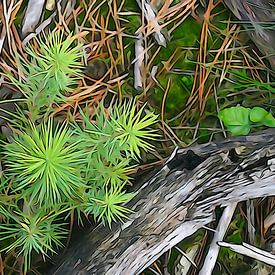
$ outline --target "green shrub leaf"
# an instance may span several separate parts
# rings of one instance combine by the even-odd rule
[[[264,118],[262,121],[263,125],[267,126],[268,127],[275,127],[275,119],[271,113],[268,113]]]
[[[264,109],[260,107],[256,107],[252,108],[252,109],[250,113],[250,120],[253,122],[258,123],[262,121],[268,114],[268,112]]]
[[[234,135],[245,135],[249,133],[251,127],[249,118],[250,110],[251,109],[240,106],[235,106],[237,107],[233,107],[225,109],[219,112],[219,117],[223,122],[226,128]]]
[[[241,126],[228,126],[227,128],[232,134],[232,135],[236,136],[241,135],[246,135],[250,132],[250,128],[251,129],[249,125],[245,125]]]

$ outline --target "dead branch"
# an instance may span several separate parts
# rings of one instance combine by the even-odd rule
[[[78,242],[74,243],[66,255],[50,274],[138,274],[151,264],[165,252],[178,243],[215,219],[214,211],[217,206],[222,207],[245,200],[260,197],[275,195],[275,128],[258,134],[245,137],[238,137],[226,140],[222,142],[199,145],[180,150],[156,173],[139,185],[135,198],[127,204],[134,212],[124,224],[116,224],[111,230],[103,226],[99,226],[81,237]]]
[[[232,244],[224,242],[218,242],[218,243],[220,246],[229,248],[233,251],[238,253],[255,259],[263,262],[272,266],[275,266],[275,256],[272,254],[266,251],[264,251],[260,249],[246,243],[244,243],[241,245]]]

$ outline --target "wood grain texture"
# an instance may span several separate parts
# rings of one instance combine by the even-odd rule
[[[224,0],[224,2],[235,16],[242,22],[243,26],[247,29],[247,33],[248,33],[255,44],[269,62],[273,70],[275,70],[275,30],[271,27],[275,20],[275,4],[274,0]]]
[[[177,154],[183,162],[176,162],[176,167],[171,165],[173,158],[151,177],[140,184],[135,197],[126,205],[135,211],[124,224],[117,224],[111,230],[100,226],[89,232],[70,248],[65,256],[49,274],[93,274],[120,275],[138,274],[152,263],[166,251],[178,243],[215,219],[214,212],[215,208],[219,206],[223,207],[231,203],[259,197],[275,195],[275,130],[271,129],[255,135],[230,139],[217,143],[210,143],[179,150]],[[196,167],[187,169],[182,165],[189,149],[204,160]]]

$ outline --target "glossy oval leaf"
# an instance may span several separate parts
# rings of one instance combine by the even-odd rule
[[[226,128],[234,135],[245,135],[249,133],[251,128],[249,116],[251,109],[240,106],[235,106],[237,107],[233,107],[225,109],[219,112],[219,117],[223,122]]]
[[[271,113],[268,113],[262,121],[263,125],[267,126],[268,127],[275,127],[275,119]]]
[[[265,117],[269,114],[266,110],[260,107],[256,107],[252,108],[252,109],[250,113],[250,119],[251,121],[256,123],[261,122],[263,121]]]
[[[250,113],[250,108],[246,108],[241,106],[235,106],[237,107],[233,107],[225,109],[219,112],[219,117],[223,122],[225,126],[239,126],[250,125],[249,115]]]

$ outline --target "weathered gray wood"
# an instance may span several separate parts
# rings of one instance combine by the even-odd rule
[[[275,30],[272,23],[274,27],[275,15],[275,5],[273,0],[224,0],[225,3],[229,8],[234,15],[241,21],[245,28],[249,31],[247,32],[259,50],[264,54],[266,58],[269,62],[273,70],[275,70]]]
[[[176,167],[170,170],[172,163],[170,162],[154,175],[140,186],[134,199],[128,203],[128,207],[135,211],[124,224],[114,226],[111,232],[108,228],[100,226],[80,238],[79,242],[75,243],[62,260],[49,274],[114,274],[138,274],[152,263],[160,256],[179,242],[210,222],[214,220],[214,209],[218,206],[225,206],[231,203],[259,197],[275,195],[275,129],[246,137],[239,137],[221,142],[194,146],[189,148],[198,155],[206,159],[191,171],[180,166],[186,161],[185,157],[176,163]],[[181,149],[176,156],[184,156],[189,149]],[[233,159],[229,156],[229,149],[231,153],[238,152]]]
[[[43,8],[45,4],[46,0],[29,0],[28,3],[27,9],[25,14],[22,26],[22,35],[24,36],[28,33],[33,32],[35,28],[38,24],[43,11]]]

